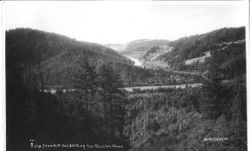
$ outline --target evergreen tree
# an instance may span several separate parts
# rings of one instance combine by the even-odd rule
[[[222,83],[223,75],[221,70],[219,67],[219,56],[218,58],[219,52],[217,51],[211,51],[211,58],[209,58],[208,63],[209,61],[208,70],[207,79],[203,80],[203,89],[205,96],[201,103],[201,111],[202,111],[205,118],[215,119],[220,116],[223,112],[225,107],[226,102],[225,95],[227,92],[227,90],[223,87]]]
[[[120,134],[120,137],[122,134],[124,120],[124,117],[123,119],[125,113],[123,101],[125,97],[124,95],[125,95],[124,91],[120,88],[122,87],[122,83],[118,74],[116,74],[112,68],[112,66],[108,64],[109,65],[102,65],[100,68],[100,81],[101,95],[103,100],[104,112],[104,121],[105,119],[104,125],[105,129],[110,133],[111,139],[114,139],[115,134]]]
[[[239,124],[239,121],[246,121],[246,95],[245,97],[246,92],[245,88],[243,86],[239,85],[235,88],[235,90],[236,94],[233,99],[232,102],[231,109],[232,121],[233,121],[237,124]]]
[[[77,90],[81,92],[83,99],[85,103],[85,113],[88,114],[89,110],[89,95],[94,93],[97,89],[98,85],[97,78],[97,74],[95,70],[95,67],[92,67],[89,63],[87,59],[84,59],[83,61],[79,63],[79,64],[75,69],[72,76],[73,78],[73,87]]]

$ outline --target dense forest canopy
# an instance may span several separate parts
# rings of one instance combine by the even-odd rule
[[[174,50],[161,58],[168,62],[173,66],[177,68],[179,64],[182,64],[185,60],[203,56],[206,51],[218,49],[218,45],[222,43],[225,43],[240,40],[244,40],[245,38],[245,27],[242,27],[238,28],[224,28],[212,31],[204,34],[181,38],[179,40],[173,41],[168,44],[173,47],[174,47]]]
[[[120,55],[113,50],[104,46],[97,44],[84,42],[80,42],[60,35],[36,30],[28,29],[23,28],[23,29],[10,30],[6,32],[6,56],[7,64],[12,61],[27,69],[28,68],[34,72],[32,73],[37,73],[36,70],[42,73],[44,78],[44,83],[47,85],[67,85],[68,81],[70,77],[70,71],[75,68],[80,61],[87,58],[90,62],[92,64],[96,66],[103,64],[103,62],[112,62],[116,64],[133,64],[130,60]]]
[[[205,34],[182,38],[176,41],[170,42],[166,40],[151,42],[143,40],[131,44],[138,46],[142,43],[146,47],[162,44],[170,46],[174,49],[161,57],[171,65],[172,70],[159,68],[151,69],[133,66],[133,62],[110,49],[104,46],[97,44],[77,41],[57,34],[23,28],[6,31],[6,127],[7,150],[40,150],[31,147],[31,142],[37,144],[69,143],[78,144],[114,144],[122,146],[119,151],[127,150],[138,151],[158,151],[162,150],[185,151],[202,150],[213,151],[236,150],[247,151],[246,121],[247,117],[246,110],[246,67],[245,28],[224,28]],[[208,51],[210,55],[201,63],[186,65],[185,61],[201,56]],[[140,86],[177,85],[180,84],[185,85],[184,89],[176,87],[141,90]],[[123,87],[132,87],[138,85],[138,89],[129,92]],[[191,87],[189,83],[198,83],[199,87]],[[56,93],[50,93],[47,89],[57,89]],[[68,148],[53,148],[53,150],[68,150]]]
[[[77,41],[68,37],[52,33],[26,28],[17,28],[19,29],[10,30],[6,32],[6,46],[11,46],[10,50],[14,51],[18,51],[20,53],[25,53],[30,54],[29,58],[25,58],[25,60],[32,61],[33,57],[41,58],[42,61],[49,59],[57,55],[62,55],[64,61],[69,62],[73,60],[67,60],[71,58],[70,54],[77,55],[73,53],[81,53],[87,56],[94,57],[98,59],[109,59],[114,60],[118,62],[130,63],[129,60],[121,56],[113,50],[107,47],[97,44],[93,43],[83,42]],[[29,56],[23,55],[27,57]]]

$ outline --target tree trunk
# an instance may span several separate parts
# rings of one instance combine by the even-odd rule
[[[113,125],[112,118],[112,104],[111,97],[109,97],[109,103],[110,117],[111,118],[110,121],[111,122],[110,125],[111,139],[112,141],[114,137]]]
[[[28,68],[28,89],[30,92],[31,84],[31,71],[29,70],[31,70],[29,66]]]
[[[88,104],[88,92],[86,88],[85,91],[85,103],[86,109],[86,113],[87,115],[89,110],[88,107],[89,109]]]
[[[41,92],[44,92],[44,84],[42,74],[40,62],[39,61],[39,66],[38,64],[39,70],[39,74],[41,86]]]

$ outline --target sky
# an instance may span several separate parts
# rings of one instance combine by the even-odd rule
[[[98,43],[102,44],[119,43],[123,44],[136,39],[161,39],[174,40],[186,36],[204,33],[217,29],[225,27],[233,27],[246,26],[248,22],[248,10],[246,3],[248,1],[200,2],[185,2],[179,1],[175,2],[153,1],[125,1],[70,1],[20,1],[9,1],[3,3],[3,22],[6,30],[22,27],[26,27],[61,34],[78,40]]]

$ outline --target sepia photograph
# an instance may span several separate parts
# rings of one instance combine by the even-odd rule
[[[249,2],[245,0],[215,1],[157,1],[153,0],[137,1],[97,1],[2,1],[1,6],[1,24],[3,40],[5,89],[4,99],[5,117],[5,142],[4,146],[6,151],[247,151],[247,63],[249,44]]]

